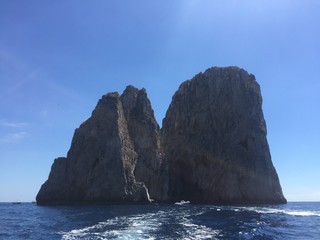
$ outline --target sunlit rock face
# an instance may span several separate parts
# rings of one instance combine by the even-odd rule
[[[209,203],[230,204],[285,203],[278,177],[272,163],[266,136],[266,126],[261,108],[262,100],[259,86],[254,76],[237,67],[218,68],[214,67],[181,84],[174,96],[164,119],[162,130],[158,125],[145,89],[140,90],[132,86],[128,86],[121,96],[117,93],[108,93],[100,99],[90,118],[83,123],[75,131],[71,145],[66,158],[57,158],[54,162],[48,179],[42,186],[36,198],[38,204],[116,203],[126,203],[131,202],[147,203],[153,200],[159,202],[173,202],[183,200],[199,203]]]
[[[162,136],[162,143],[169,165],[169,197],[175,201],[186,200],[203,203],[224,203],[236,204],[259,203],[282,203],[287,202],[284,198],[276,171],[272,163],[266,136],[266,125],[261,107],[262,103],[260,88],[253,75],[249,74],[244,70],[237,67],[215,68],[206,69],[205,73],[200,73],[190,80],[181,84],[174,96],[163,121]]]

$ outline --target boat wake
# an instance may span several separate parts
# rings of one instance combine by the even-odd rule
[[[188,212],[168,211],[169,212],[159,211],[155,213],[140,214],[129,216],[117,217],[86,227],[78,229],[74,229],[68,232],[60,232],[63,240],[86,239],[161,239],[167,239],[169,231],[172,238],[172,231],[175,234],[174,239],[215,239],[219,235],[219,231],[207,227],[200,224],[197,224],[192,221]]]
[[[179,202],[174,205],[151,208],[146,213],[137,212],[125,215],[111,216],[103,221],[91,224],[90,223],[85,227],[57,233],[65,240],[84,239],[189,239],[248,239],[255,237],[263,239],[273,239],[275,235],[273,231],[283,231],[289,226],[293,226],[291,220],[300,218],[305,222],[311,222],[320,220],[320,210],[289,208],[285,206],[275,207],[239,207],[225,206],[193,205],[186,202]],[[284,232],[289,239],[295,235],[292,231]],[[291,221],[291,225],[288,225],[287,221]]]

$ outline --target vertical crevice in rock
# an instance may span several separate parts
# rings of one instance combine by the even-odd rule
[[[122,95],[121,99],[128,124],[129,134],[134,145],[134,148],[137,153],[137,162],[135,166],[134,174],[137,180],[137,181],[145,183],[149,191],[151,198],[155,200],[167,200],[167,167],[161,147],[159,133],[160,135],[160,129],[155,119],[151,104],[147,96],[145,89],[138,90],[138,89],[132,86],[128,86]]]

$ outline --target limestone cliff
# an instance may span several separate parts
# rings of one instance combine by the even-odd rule
[[[55,160],[48,180],[43,184],[36,198],[39,204],[49,204],[95,202],[150,202],[148,189],[156,200],[166,200],[167,185],[163,172],[159,139],[159,128],[154,118],[153,111],[144,89],[139,91],[130,85],[121,97],[116,93],[109,93],[100,99],[91,117],[80,126],[75,132],[67,158],[62,158]]]
[[[155,119],[151,104],[147,96],[145,89],[141,89],[140,91],[132,86],[128,86],[122,95],[121,99],[127,121],[130,138],[131,138],[138,157],[135,167],[134,174],[137,181],[145,183],[149,191],[151,198],[158,201],[168,200],[167,191],[168,193],[168,173],[167,166],[161,146],[160,141],[160,129]]]
[[[239,68],[235,67],[218,68],[214,67],[196,75],[192,80],[183,82],[173,97],[172,101],[163,121],[162,136],[162,142],[169,164],[169,197],[175,201],[184,200],[203,203],[229,203],[233,204],[262,203],[285,203],[277,173],[272,163],[266,136],[266,125],[262,111],[262,100],[259,86],[254,76]]]
[[[190,80],[183,83],[175,94],[163,121],[163,126],[161,131],[156,121],[150,102],[144,89],[139,90],[132,86],[128,86],[121,96],[117,93],[106,94],[100,99],[90,118],[75,130],[71,146],[66,158],[57,158],[54,162],[48,179],[42,186],[36,198],[38,204],[55,204],[129,202],[149,202],[153,199],[159,202],[171,202],[185,200],[202,203],[240,204],[259,203],[285,203],[277,173],[272,163],[266,136],[266,126],[261,107],[262,103],[260,88],[254,76],[237,67],[218,68],[214,67],[200,73]]]

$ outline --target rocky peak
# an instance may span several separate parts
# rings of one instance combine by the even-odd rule
[[[126,113],[126,115],[128,114],[136,107],[138,94],[139,94],[139,90],[131,85],[130,85],[128,86],[127,86],[122,95],[121,98],[122,103]]]

